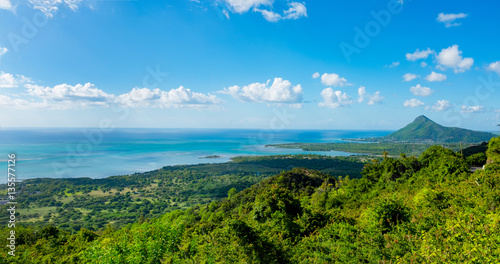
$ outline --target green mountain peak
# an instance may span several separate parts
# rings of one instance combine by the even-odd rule
[[[383,141],[398,142],[429,143],[455,143],[460,142],[475,143],[479,143],[484,141],[488,141],[496,135],[486,132],[481,132],[459,128],[453,127],[447,127],[440,125],[423,115],[417,117],[414,121],[403,128],[383,138]]]

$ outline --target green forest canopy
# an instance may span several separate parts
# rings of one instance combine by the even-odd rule
[[[488,145],[486,169],[471,173],[468,164],[461,155],[440,146],[429,147],[420,157],[385,158],[365,166],[360,179],[333,177],[315,170],[296,168],[273,176],[237,193],[231,192],[230,198],[208,204],[171,212],[159,218],[143,220],[117,230],[110,227],[98,233],[84,229],[72,234],[54,227],[36,228],[19,228],[18,256],[11,258],[2,247],[0,262],[12,261],[19,263],[205,263],[225,262],[270,263],[378,263],[382,262],[405,263],[437,262],[452,263],[495,263],[500,257],[500,212],[500,191],[498,187],[500,180],[500,138],[493,138]],[[7,229],[3,228],[0,235],[6,236]]]

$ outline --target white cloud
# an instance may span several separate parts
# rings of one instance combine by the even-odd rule
[[[0,57],[8,52],[8,49],[4,47],[0,47]]]
[[[282,14],[269,10],[267,10],[272,9],[274,1],[272,0],[224,0],[224,1],[232,12],[242,14],[248,12],[251,8],[255,12],[260,12],[265,19],[270,22],[277,22],[281,20],[285,20],[290,19],[294,20],[298,19],[302,17],[307,17],[307,10],[304,3],[294,2],[288,3],[288,10],[283,10]],[[268,9],[261,9],[262,6],[267,7]]]
[[[295,20],[301,17],[307,17],[307,10],[304,4],[296,2],[292,2],[287,5],[289,5],[289,9],[283,11],[283,15],[280,14],[272,11],[266,10],[262,10],[254,7],[254,11],[259,12],[260,12],[267,21],[272,22],[277,22],[281,20],[285,20],[290,19]]]
[[[8,49],[4,47],[0,47],[0,66],[1,64],[1,57],[8,52]]]
[[[417,99],[409,99],[411,100],[406,100],[404,103],[404,107],[415,108],[421,106],[425,105],[424,104],[423,102]]]
[[[424,68],[427,67],[428,64],[424,61],[420,63],[420,66]]]
[[[415,61],[421,59],[425,59],[430,55],[435,53],[435,51],[430,49],[431,48],[427,48],[427,50],[422,50],[421,52],[418,48],[414,53],[407,53],[406,55],[406,59],[409,61]]]
[[[458,49],[459,45],[454,45],[445,49],[444,49],[438,54],[436,58],[438,63],[444,68],[448,67],[453,68],[455,73],[463,72],[470,69],[474,62],[473,58],[463,58],[461,54],[463,52]]]
[[[380,96],[380,91],[378,91],[373,94],[374,95],[369,95],[369,99],[367,103],[369,105],[373,105],[382,103],[382,99],[383,101],[384,97]]]
[[[398,60],[397,62],[393,62],[389,65],[386,67],[393,68],[394,68],[400,65],[400,63]]]
[[[32,102],[22,99],[15,99],[5,95],[0,95],[0,105],[8,106],[10,108],[25,109],[40,108],[44,108],[48,106],[47,102]]]
[[[464,105],[462,105],[461,108],[461,112],[464,113],[475,113],[482,112],[484,107],[485,106],[470,106],[468,107]]]
[[[449,101],[445,100],[438,100],[437,103],[431,106],[428,106],[424,109],[429,110],[435,112],[441,112],[446,110],[450,108],[451,106]]]
[[[31,83],[33,82],[28,78],[22,75],[17,74],[15,75],[1,71],[0,72],[0,88],[15,88],[20,86],[21,85]]]
[[[65,83],[51,87],[46,87],[32,84],[33,82],[28,78],[22,75],[13,75],[0,71],[0,87],[8,88],[17,87],[21,85],[25,87],[27,92],[24,94],[18,94],[14,96],[23,96],[28,100],[12,98],[6,95],[0,95],[0,105],[7,105],[19,108],[47,108],[58,109],[81,108],[98,106],[105,107],[112,105],[130,107],[157,107],[161,108],[174,107],[199,107],[215,105],[224,102],[214,95],[191,92],[192,91],[181,86],[177,89],[173,89],[169,91],[162,91],[159,89],[150,90],[146,88],[141,89],[135,88],[128,93],[117,96],[105,92],[91,83],[73,85],[69,85]]]
[[[426,80],[430,82],[436,82],[443,81],[447,79],[447,76],[443,74],[437,73],[433,71],[429,75],[425,77]]]
[[[468,16],[468,14],[461,13],[457,14],[448,14],[440,13],[439,15],[438,13],[437,21],[445,24],[446,27],[458,26],[462,24],[457,22],[453,23],[456,19],[459,19],[464,18]]]
[[[225,1],[232,11],[240,14],[248,12],[251,8],[256,8],[262,5],[268,6],[272,6],[273,1],[271,0],[225,0]]]
[[[260,12],[265,19],[270,22],[276,22],[282,19],[282,16],[279,14],[272,11],[264,10],[262,10],[256,9],[256,11]]]
[[[346,94],[347,93],[343,93],[340,91],[333,91],[332,88],[325,88],[321,93],[322,98],[323,97],[324,101],[317,104],[321,107],[334,108],[344,107],[349,105],[353,103],[352,102],[351,97]]]
[[[47,17],[53,17],[55,13],[59,10],[59,6],[63,4],[64,4],[72,10],[75,11],[77,10],[82,1],[83,0],[29,0],[29,1],[33,8],[39,10],[44,13]]]
[[[411,81],[417,78],[417,75],[412,73],[405,73],[407,74],[403,75],[403,79],[406,83],[407,82]]]
[[[363,86],[359,88],[358,89],[358,102],[361,103],[364,101],[366,93],[366,90],[364,86]]]
[[[303,99],[302,87],[300,85],[293,86],[290,81],[279,78],[275,78],[272,84],[270,85],[271,80],[269,80],[265,83],[253,83],[243,87],[237,86],[233,86],[228,88],[224,88],[224,90],[218,93],[228,94],[241,101],[246,102],[255,102],[276,103],[297,104],[301,104]]]
[[[329,73],[324,73],[321,77],[321,81],[324,85],[329,86],[334,86],[336,87],[341,86],[339,87],[345,86],[352,85],[346,82],[348,81],[344,78],[335,73],[327,74]]]
[[[498,62],[494,62],[490,64],[489,65],[487,68],[489,70],[494,71],[500,75],[500,61],[496,61]]]
[[[0,95],[0,105],[7,105],[10,107],[25,109],[47,108],[58,109],[81,108],[95,106],[107,106],[114,97],[113,95],[108,94],[97,88],[92,83],[88,83],[84,85],[78,84],[74,86],[66,84],[57,85],[53,87],[46,87],[30,84],[25,84],[27,91],[27,95],[31,97],[29,100],[12,98],[4,95]]]
[[[320,74],[317,72],[313,74],[312,77],[314,79],[316,79],[320,77]]]
[[[366,88],[364,86],[360,86],[362,87],[358,88],[358,102],[361,103],[367,98],[367,105],[374,105],[380,103],[382,103],[382,100],[385,98],[381,96],[380,97],[380,92],[378,91],[373,94],[373,95],[366,92]]]
[[[225,18],[230,19],[230,16],[228,11],[224,9],[223,12],[223,14],[227,17]]]
[[[62,84],[51,87],[44,87],[42,86],[29,84],[25,85],[30,96],[36,97],[41,99],[45,102],[50,102],[54,108],[88,107],[93,106],[107,106],[110,100],[114,99],[114,95],[108,94],[98,88],[93,84],[87,83],[83,85],[79,84],[73,86],[66,84]]]
[[[429,96],[434,92],[431,88],[427,87],[424,87],[419,84],[417,84],[417,85],[410,88],[410,90],[413,94],[417,96],[421,96],[424,97]]]
[[[295,20],[302,17],[307,17],[307,10],[304,3],[295,2],[291,2],[290,4],[289,2],[289,9],[284,11],[284,19],[290,19]]]
[[[9,11],[14,12],[15,10],[15,6],[13,6],[10,0],[0,0],[0,9],[9,10]]]
[[[186,107],[203,107],[220,104],[222,101],[214,95],[193,92],[181,86],[179,88],[168,91],[163,91],[157,88],[152,90],[147,88],[134,88],[128,93],[119,96],[113,101],[122,106],[144,108],[142,107],[163,108],[169,108],[173,107],[177,108]]]

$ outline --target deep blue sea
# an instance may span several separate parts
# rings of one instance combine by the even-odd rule
[[[95,178],[149,171],[169,165],[208,163],[219,163],[229,161],[231,157],[239,156],[311,153],[334,156],[352,155],[349,153],[332,151],[326,152],[307,152],[296,149],[282,149],[264,146],[268,144],[302,142],[341,142],[341,138],[357,138],[383,136],[388,134],[392,131],[349,131],[305,130],[286,130],[277,132],[266,130],[206,129],[114,129],[106,132],[96,128],[4,129],[0,129],[0,171],[5,171],[0,176],[0,183],[7,183],[7,166],[8,154],[16,153],[16,176],[18,180],[41,177],[48,178],[90,177]],[[202,158],[211,155],[217,155],[222,157],[212,159]]]

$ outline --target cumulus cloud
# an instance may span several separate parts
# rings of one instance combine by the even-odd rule
[[[320,76],[319,72],[317,72],[313,74],[312,77],[314,79],[316,79],[320,77]]]
[[[361,103],[364,101],[366,94],[366,90],[364,86],[363,86],[359,88],[358,89],[358,102]]]
[[[328,86],[332,86],[339,87],[351,85],[352,84],[349,84],[345,78],[339,76],[339,75],[335,73],[327,74],[329,73],[324,73],[321,77],[321,81],[324,85]]]
[[[397,62],[393,62],[389,65],[387,65],[387,67],[392,68],[394,68],[400,65],[400,63],[398,60]]]
[[[232,11],[240,14],[248,12],[251,8],[256,8],[262,5],[268,6],[272,6],[273,1],[271,0],[225,0],[225,1]]]
[[[51,87],[44,87],[42,86],[29,84],[25,85],[30,96],[37,97],[46,102],[52,102],[54,107],[69,108],[76,106],[82,107],[99,106],[107,106],[110,99],[114,98],[114,95],[108,94],[98,88],[93,84],[87,83],[83,85],[81,84],[74,85],[62,84]]]
[[[487,69],[495,72],[499,74],[500,76],[500,61],[496,61],[498,62],[494,62],[488,65]]]
[[[485,106],[468,106],[462,105],[461,108],[461,112],[466,113],[475,113],[482,112],[484,107]]]
[[[350,96],[349,96],[345,93],[340,92],[342,91],[333,91],[332,88],[326,88],[321,92],[321,96],[322,96],[324,101],[317,104],[321,107],[334,108],[344,107],[349,105],[353,103]]]
[[[435,53],[435,51],[430,49],[431,48],[427,48],[427,50],[422,50],[421,52],[418,48],[414,53],[407,53],[406,55],[406,59],[409,61],[415,61],[420,59],[424,59],[428,58],[428,56]]]
[[[0,47],[0,57],[8,52],[8,49],[4,47]]]
[[[457,22],[454,23],[455,20],[467,17],[469,15],[467,14],[462,13],[454,14],[449,14],[439,13],[437,19],[435,19],[439,22],[444,23],[447,28],[454,26],[458,26],[462,24]]]
[[[0,105],[4,105],[9,107],[10,108],[24,109],[43,108],[48,107],[48,103],[46,101],[42,102],[34,102],[22,99],[11,98],[11,97],[4,95],[0,95]]]
[[[460,51],[458,45],[454,45],[442,50],[436,57],[438,64],[444,68],[448,67],[454,69],[455,73],[463,72],[470,69],[474,62],[473,58],[462,58],[462,51]]]
[[[417,84],[417,85],[410,88],[410,90],[413,94],[417,96],[421,96],[424,97],[429,96],[434,92],[431,88],[427,87],[424,87],[419,84]]]
[[[304,3],[295,2],[291,2],[290,4],[289,2],[289,9],[284,11],[284,18],[282,19],[290,19],[295,20],[302,17],[307,17],[307,10]]]
[[[404,107],[415,108],[421,106],[425,105],[424,104],[423,102],[417,99],[409,99],[411,100],[406,100],[404,103]]]
[[[447,79],[447,76],[443,74],[437,73],[433,71],[429,75],[425,77],[426,80],[430,82],[436,82],[443,81]]]
[[[403,75],[403,79],[406,83],[407,82],[411,81],[417,78],[417,75],[412,73],[405,73],[407,74]]]
[[[20,85],[32,83],[31,79],[26,77],[22,75],[17,74],[15,75],[1,71],[0,72],[0,88],[15,88],[20,86]]]
[[[15,6],[13,6],[10,0],[0,0],[0,9],[9,10],[9,11],[14,12],[15,10]]]
[[[159,89],[137,88],[132,89],[129,93],[123,94],[117,97],[114,101],[121,106],[132,107],[172,108],[191,107],[197,107],[215,105],[222,103],[222,101],[214,95],[193,92],[181,86],[179,88],[168,91],[163,91]]]
[[[369,95],[368,98],[369,98],[367,104],[370,105],[380,104],[384,98],[385,97],[380,96],[380,91],[378,91],[373,94],[374,95]]]
[[[427,67],[428,64],[424,61],[420,63],[420,66],[424,68]]]
[[[243,87],[237,86],[232,86],[221,91],[218,93],[228,94],[243,102],[257,102],[274,103],[297,104],[301,104],[303,99],[302,88],[300,84],[293,86],[290,81],[279,78],[275,78],[272,84],[270,79],[265,83],[253,83]]]
[[[33,8],[42,12],[48,17],[53,17],[58,10],[60,5],[65,5],[72,10],[75,11],[77,10],[82,1],[83,0],[29,0],[30,3]]]
[[[450,102],[446,100],[438,100],[437,103],[431,106],[427,106],[425,109],[434,112],[440,112],[445,111],[451,107]]]
[[[93,84],[89,83],[84,85],[78,84],[74,86],[66,84],[57,85],[53,87],[45,87],[28,83],[24,85],[27,90],[27,95],[30,96],[29,100],[12,98],[5,95],[0,95],[0,105],[7,105],[16,108],[26,109],[41,108],[63,109],[76,108],[81,108],[95,106],[107,106],[110,100],[114,98],[114,96],[106,93],[101,90],[96,88]]]
[[[282,19],[282,16],[279,14],[272,11],[266,10],[262,10],[256,9],[256,11],[260,12],[264,18],[265,19],[270,22],[277,22]]]
[[[307,10],[304,4],[296,2],[292,2],[287,5],[289,5],[289,9],[283,11],[283,15],[272,11],[266,10],[262,10],[257,8],[253,9],[257,12],[260,12],[267,21],[272,22],[277,22],[281,20],[285,20],[290,19],[294,20],[298,19],[302,17],[307,17]]]
[[[130,92],[117,96],[105,92],[91,83],[71,85],[65,83],[57,85],[53,87],[47,87],[36,85],[28,78],[22,75],[16,75],[0,72],[0,87],[8,88],[17,87],[23,84],[26,89],[26,93],[21,95],[25,97],[24,99],[16,99],[17,94],[13,97],[5,95],[0,95],[0,105],[7,105],[19,108],[45,108],[60,109],[115,106],[128,107],[150,107],[154,108],[183,107],[203,107],[210,106],[222,103],[223,101],[214,95],[193,92],[189,89],[182,87],[168,91],[163,91],[159,89],[152,90],[145,88],[134,88]]]
[[[380,96],[380,91],[375,92],[374,94],[370,94],[366,92],[366,88],[364,86],[360,86],[362,87],[358,88],[358,102],[361,103],[367,99],[367,105],[373,105],[381,103],[384,98],[385,97]]]
[[[288,9],[282,11],[282,13],[279,13],[272,11],[274,0],[224,0],[224,1],[232,12],[240,14],[246,13],[251,9],[255,12],[260,12],[265,19],[270,22],[277,22],[281,20],[287,20],[289,19],[294,20],[298,19],[302,17],[307,17],[307,10],[304,3],[296,2],[292,2],[288,3]],[[267,9],[262,9],[263,6]]]

